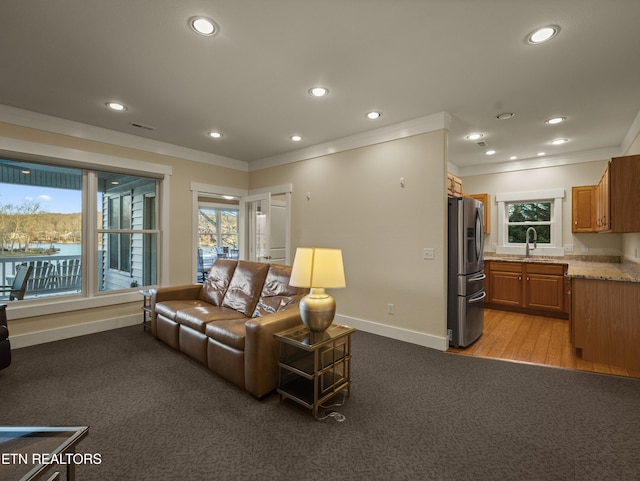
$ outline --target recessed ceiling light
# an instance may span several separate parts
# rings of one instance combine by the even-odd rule
[[[375,111],[371,111],[366,114],[366,117],[371,120],[374,120],[380,118],[382,114],[380,113],[382,112]]]
[[[504,112],[506,113],[502,113],[496,116],[496,118],[500,120],[504,120],[512,118],[516,115],[515,114],[511,112]]]
[[[483,134],[481,133],[472,133],[466,136],[467,141],[468,140],[477,140],[483,137]]]
[[[518,156],[513,155],[512,157],[511,155],[509,159],[512,160],[517,160],[518,158]]]
[[[216,139],[220,138],[223,136],[222,133],[221,133],[217,131],[212,131],[208,133],[209,136]]]
[[[290,138],[292,141],[297,142],[301,141],[302,139],[303,138],[299,135],[292,135]]]
[[[536,156],[543,156],[547,154],[544,152],[540,152],[536,154],[538,155]]]
[[[321,87],[315,87],[311,89],[310,88],[309,93],[310,95],[316,97],[323,97],[327,95],[328,95],[329,91],[327,88]]]
[[[491,156],[489,155],[493,155],[497,152],[494,150],[487,150],[485,153],[485,154]]]
[[[126,106],[118,102],[107,102],[105,105],[112,110],[117,111],[123,111],[128,110]]]
[[[553,117],[555,118],[551,118],[545,121],[546,124],[553,125],[558,124],[566,120],[566,118],[564,117]]]
[[[538,44],[543,43],[553,38],[559,33],[560,27],[553,25],[549,26],[543,27],[533,32],[527,37],[527,41],[531,44]]]
[[[189,22],[188,22],[190,26],[197,34],[205,36],[214,36],[218,29],[216,25],[213,21],[208,18],[201,16],[190,17]]]
[[[565,138],[559,138],[551,141],[550,144],[555,145],[561,145],[569,141]]]

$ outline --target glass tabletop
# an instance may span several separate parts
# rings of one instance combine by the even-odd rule
[[[35,480],[53,465],[61,465],[74,464],[73,455],[68,453],[73,453],[77,443],[87,435],[89,426],[73,427],[11,426],[0,426],[0,479],[7,480]]]
[[[356,330],[349,326],[338,324],[331,324],[324,332],[318,333],[309,331],[305,326],[297,327],[275,334],[275,337],[290,344],[296,345],[305,349],[312,349],[324,343],[330,342],[342,336],[352,333]]]

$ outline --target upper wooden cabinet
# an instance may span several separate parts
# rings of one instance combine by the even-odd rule
[[[611,196],[610,182],[611,162],[608,163],[596,187],[597,206],[596,213],[596,232],[607,232],[611,231],[611,213],[610,194]]]
[[[490,194],[485,193],[483,194],[464,194],[469,197],[483,202],[484,206],[484,233],[489,235],[490,231],[490,213],[491,209],[490,200]]]
[[[572,191],[572,232],[576,233],[593,232],[608,232],[619,233],[640,232],[640,216],[637,209],[640,204],[640,155],[613,158],[609,161],[597,185],[591,186],[574,187]]]
[[[457,197],[462,197],[462,180],[456,176],[448,172],[447,181],[448,196]]]
[[[589,233],[596,232],[596,221],[597,197],[596,186],[591,185],[589,186],[580,186],[572,188],[572,233]]]

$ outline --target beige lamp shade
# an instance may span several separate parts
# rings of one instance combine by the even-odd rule
[[[341,249],[319,248],[297,248],[290,278],[290,285],[297,287],[314,288],[337,288],[346,287],[342,255]]]

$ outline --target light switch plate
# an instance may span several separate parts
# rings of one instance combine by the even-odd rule
[[[426,259],[434,259],[435,257],[435,249],[433,248],[424,248],[423,253],[423,258]]]

